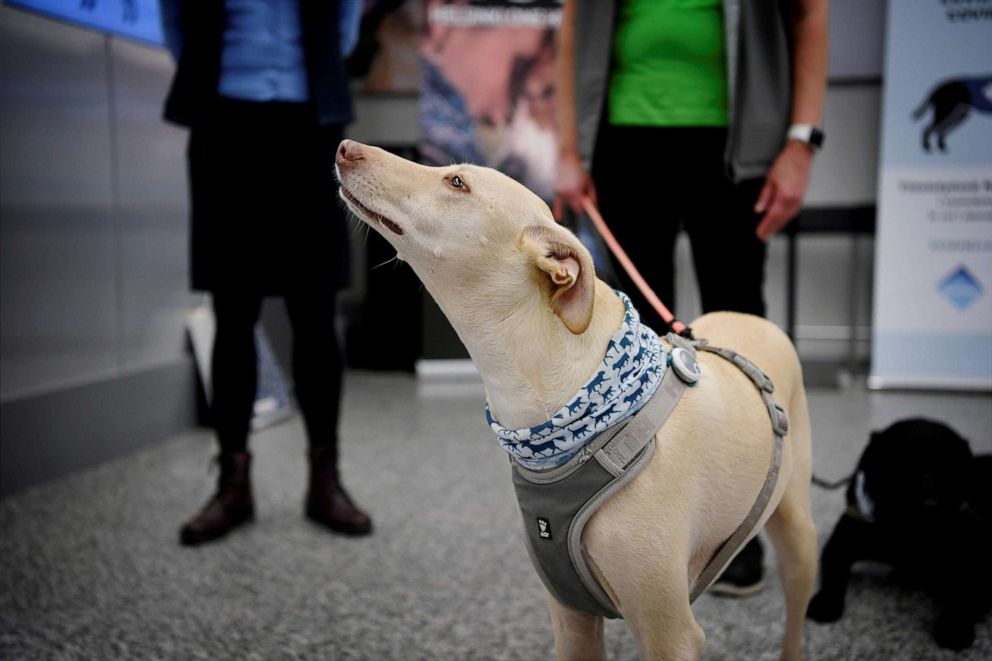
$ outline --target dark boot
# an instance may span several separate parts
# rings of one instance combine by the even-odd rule
[[[709,592],[716,595],[740,597],[755,594],[763,589],[765,583],[764,578],[763,562],[764,552],[759,538],[755,537],[746,544],[710,588]]]
[[[249,475],[251,455],[247,452],[234,453],[222,453],[217,457],[220,468],[217,491],[198,515],[183,526],[180,532],[180,543],[189,546],[211,541],[223,536],[235,528],[255,518]]]
[[[329,528],[334,531],[352,535],[366,535],[372,532],[372,523],[370,517],[355,505],[341,485],[337,471],[337,458],[336,447],[313,447],[309,451],[310,477],[306,505],[306,516],[313,521]]]

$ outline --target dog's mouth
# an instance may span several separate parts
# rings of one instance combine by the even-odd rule
[[[366,218],[382,225],[392,232],[398,235],[403,235],[404,231],[401,226],[389,218],[381,214],[370,209],[362,203],[342,185],[340,189],[341,194],[348,203],[358,211]]]

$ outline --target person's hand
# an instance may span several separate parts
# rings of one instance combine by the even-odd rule
[[[786,225],[799,211],[807,187],[813,152],[809,147],[798,141],[788,140],[769,171],[755,206],[755,212],[763,215],[756,229],[756,234],[761,240],[766,242]]]
[[[553,211],[556,220],[560,222],[562,218],[563,204],[567,204],[576,214],[581,215],[585,213],[582,203],[583,197],[589,197],[594,205],[599,205],[594,184],[590,175],[585,169],[577,152],[573,151],[563,151],[560,156],[555,185],[555,196]]]

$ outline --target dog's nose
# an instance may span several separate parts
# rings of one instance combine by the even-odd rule
[[[349,139],[345,139],[340,144],[337,153],[336,159],[338,164],[345,166],[351,165],[364,158],[361,144]]]

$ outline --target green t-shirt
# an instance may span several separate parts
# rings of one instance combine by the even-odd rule
[[[615,125],[665,126],[727,126],[727,82],[722,8],[720,0],[624,0],[619,12],[614,42],[609,94],[609,122]]]

